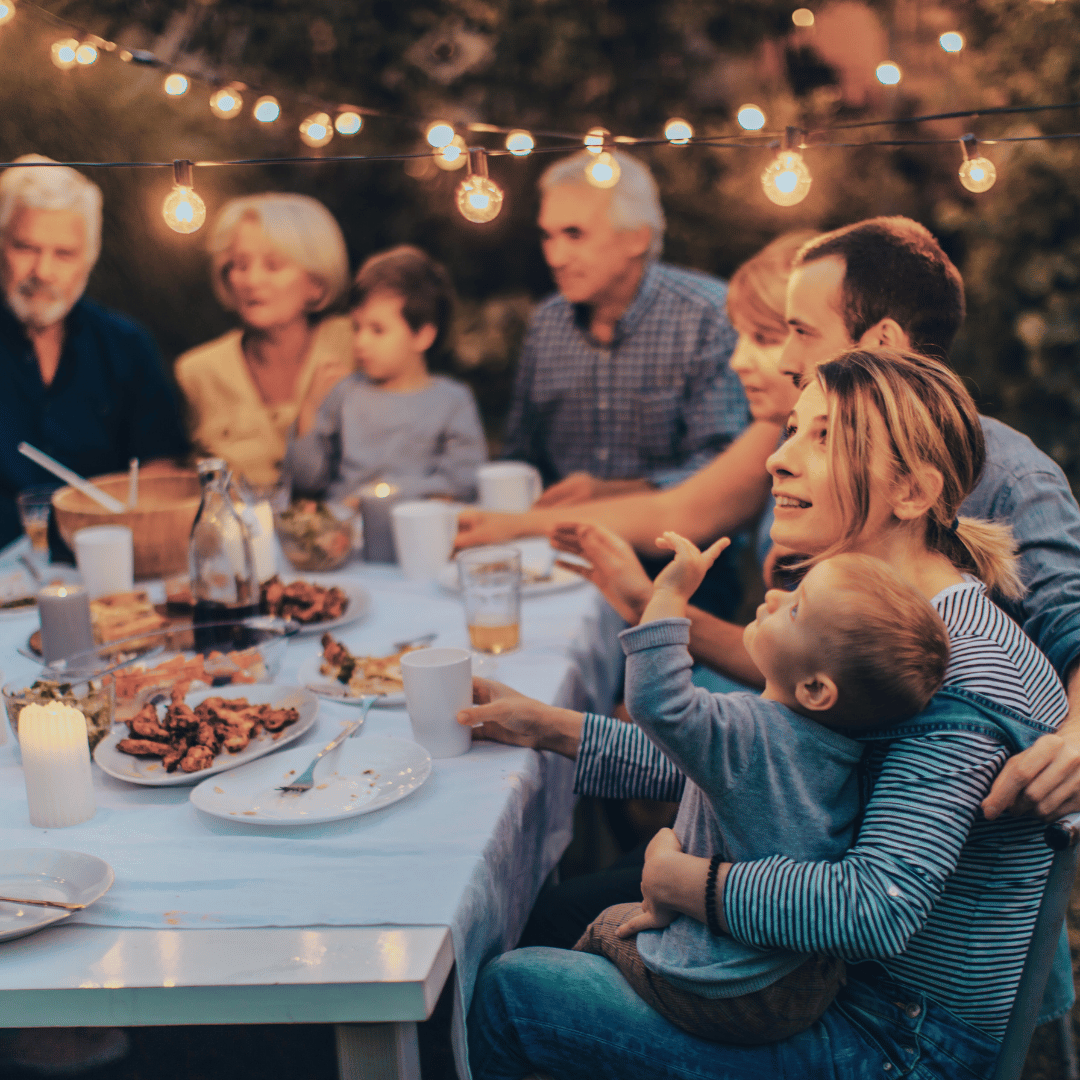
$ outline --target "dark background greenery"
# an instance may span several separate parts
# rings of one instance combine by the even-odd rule
[[[321,154],[413,152],[420,147],[425,116],[576,133],[600,123],[617,133],[656,137],[671,114],[688,117],[700,133],[733,134],[736,106],[749,99],[765,107],[772,129],[791,123],[807,128],[932,111],[1080,100],[1079,13],[1074,4],[1003,0],[819,4],[815,31],[793,31],[790,3],[708,0],[138,0],[47,0],[47,10],[131,48],[142,48],[212,81],[239,79],[279,94],[284,116],[267,128],[249,117],[256,92],[247,91],[243,116],[222,122],[207,110],[208,86],[197,82],[185,98],[167,99],[161,91],[162,71],[104,55],[92,68],[61,72],[48,61],[48,45],[66,33],[26,5],[0,32],[0,157],[34,151],[74,161],[246,158],[311,153],[298,141],[297,124],[318,103],[349,102],[383,111],[355,139],[336,138]],[[973,197],[958,184],[959,145],[809,149],[814,185],[804,204],[782,211],[765,201],[756,177],[770,158],[767,149],[640,147],[661,183],[669,221],[666,258],[724,275],[777,232],[808,225],[826,228],[876,213],[906,213],[931,226],[966,275],[970,317],[953,357],[985,409],[1029,433],[1080,484],[1080,213],[1080,148],[1065,141],[1000,144],[983,150],[997,162],[1000,177],[991,192]],[[488,226],[471,225],[453,210],[453,190],[462,173],[403,169],[401,162],[199,168],[195,180],[211,212],[233,194],[270,189],[303,191],[324,200],[342,224],[353,261],[396,242],[419,243],[449,265],[464,303],[455,366],[476,388],[493,434],[505,411],[515,352],[531,301],[551,288],[534,233],[536,177],[548,159],[493,159],[492,175],[507,192],[502,215]],[[180,237],[165,229],[159,208],[171,182],[170,170],[89,170],[106,192],[105,243],[89,293],[149,324],[169,359],[231,325],[210,294],[201,236]],[[847,131],[847,139],[1052,134],[1080,130],[1079,111],[1061,111]],[[906,77],[898,90],[884,91],[865,76],[878,58],[854,30],[845,41],[845,18],[878,26],[880,50],[901,63]],[[935,44],[944,29],[962,29],[969,43],[961,57],[947,57]],[[500,135],[468,135],[470,142],[499,147]]]

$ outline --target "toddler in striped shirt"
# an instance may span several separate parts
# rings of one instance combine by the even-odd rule
[[[627,658],[626,700],[632,719],[688,778],[674,828],[683,851],[733,862],[780,856],[816,861],[840,859],[854,841],[861,804],[856,768],[863,752],[857,734],[890,725],[921,712],[943,681],[949,654],[948,632],[930,602],[879,559],[857,554],[840,554],[814,565],[794,592],[770,591],[743,636],[748,651],[766,679],[764,693],[713,694],[692,685],[687,603],[711,563],[728,542],[721,540],[703,553],[681,536],[668,532],[656,543],[677,553],[658,578],[640,624],[620,635]],[[833,1000],[844,977],[842,960],[747,945],[691,918],[644,910],[639,903],[609,907],[587,929],[575,949],[599,954],[614,962],[636,992],[670,1022],[699,1037],[729,1043],[753,1044],[783,1040],[814,1023]]]

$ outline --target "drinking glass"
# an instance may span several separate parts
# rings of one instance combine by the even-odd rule
[[[51,500],[55,487],[40,486],[26,488],[17,495],[17,503],[20,520],[24,530],[30,539],[32,550],[36,552],[48,552],[48,522],[51,509]]]
[[[520,611],[521,557],[517,547],[480,547],[463,551],[457,558],[467,626],[472,647],[479,652],[499,654],[518,648],[520,639]]]

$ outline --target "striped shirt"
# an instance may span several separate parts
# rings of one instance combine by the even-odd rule
[[[783,856],[733,865],[722,898],[732,934],[745,943],[880,961],[896,979],[922,991],[961,1018],[996,1038],[1002,1036],[1019,979],[1052,855],[1041,841],[1042,824],[1034,819],[1006,817],[991,823],[976,819],[977,810],[1009,753],[999,740],[982,734],[945,732],[870,746],[866,760],[873,789],[856,845],[837,863],[797,863]],[[986,597],[983,585],[973,580],[944,590],[933,600],[949,631],[951,652],[945,685],[970,690],[1048,726],[1058,726],[1067,714],[1067,700],[1052,667],[1020,629]],[[611,753],[611,760],[579,762],[577,780],[581,793],[676,799],[683,785],[676,771],[633,726],[589,716],[579,756]]]
[[[588,307],[571,304],[558,293],[541,304],[533,315],[518,369],[502,457],[529,461],[540,469],[546,484],[580,470],[602,479],[648,479],[661,488],[673,485],[708,464],[750,421],[742,385],[727,364],[738,338],[726,315],[727,284],[704,273],[653,263],[647,267],[633,303],[617,322],[611,343],[600,343],[588,333]]]

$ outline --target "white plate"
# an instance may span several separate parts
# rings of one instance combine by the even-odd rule
[[[0,850],[0,894],[33,899],[53,900],[88,905],[100,898],[113,884],[114,874],[110,866],[99,858],[78,852],[45,848]],[[51,908],[0,902],[0,940],[17,938],[69,917],[73,912]]]
[[[562,567],[556,566],[552,569],[550,578],[536,582],[524,583],[521,590],[522,597],[534,597],[577,587],[585,583],[585,579],[573,572]],[[460,581],[456,562],[450,562],[439,574],[437,579],[440,586],[448,591],[456,594],[460,593]]]
[[[300,625],[299,634],[306,635],[330,631],[356,621],[368,614],[371,606],[371,597],[365,588],[356,580],[335,575],[299,574],[290,576],[283,576],[282,580],[286,585],[298,581],[306,581],[326,587],[336,586],[342,589],[348,596],[348,604],[343,615],[335,619]]]
[[[300,713],[297,722],[284,729],[276,739],[269,733],[263,732],[251,741],[245,749],[236,754],[220,751],[211,767],[194,773],[166,772],[159,759],[134,757],[116,749],[118,742],[130,736],[126,725],[118,725],[95,749],[93,758],[104,772],[120,780],[147,786],[180,786],[196,784],[208,776],[232,769],[261,757],[295,740],[311,728],[318,714],[318,699],[302,687],[259,684],[236,684],[193,692],[185,697],[185,702],[193,707],[209,697],[235,698],[244,697],[252,704],[271,704],[274,708],[293,707]]]
[[[319,670],[323,659],[321,653],[304,661],[299,666],[297,676],[298,682],[303,686],[310,689],[322,699],[348,705],[361,705],[364,696],[352,696],[345,685],[330,676],[324,674]],[[375,707],[399,707],[405,704],[404,692],[381,695],[374,704]],[[327,686],[327,692],[323,693],[317,688],[321,685]]]
[[[404,739],[362,734],[345,742],[315,766],[315,786],[305,793],[281,793],[277,788],[295,778],[309,765],[314,753],[310,747],[299,748],[199,784],[191,791],[190,799],[198,809],[225,820],[268,826],[321,823],[369,813],[401,800],[423,784],[431,772],[431,755],[416,743]]]

